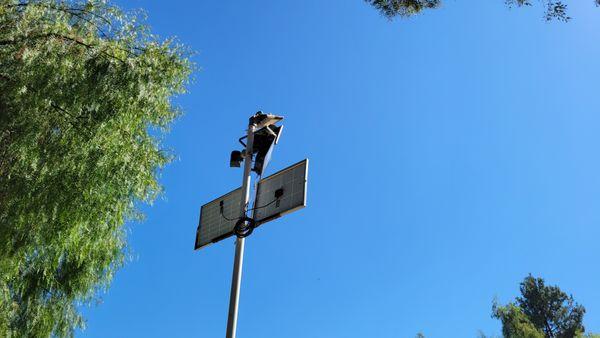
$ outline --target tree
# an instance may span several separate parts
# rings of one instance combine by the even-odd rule
[[[441,0],[364,0],[376,8],[386,17],[391,18],[398,16],[403,17],[411,16],[420,12],[425,9],[431,9],[439,7]]]
[[[504,337],[526,337],[569,338],[581,336],[585,330],[583,323],[583,317],[585,313],[585,308],[575,302],[572,296],[565,293],[556,286],[546,286],[543,278],[535,278],[530,275],[520,284],[521,296],[517,298],[515,303],[510,303],[505,306],[500,306],[495,302],[493,306],[493,317],[502,320],[502,330]]]
[[[431,9],[438,8],[441,4],[441,0],[364,0],[373,6],[377,9],[385,16],[389,18],[410,16],[417,14],[426,9]],[[538,0],[535,2],[545,7],[545,19],[548,21],[552,20],[567,21],[571,19],[567,13],[567,5],[564,1],[558,0]],[[518,7],[531,6],[535,3],[531,0],[504,0],[509,7]],[[596,5],[600,7],[600,0],[593,0]]]
[[[85,326],[77,307],[95,301],[100,291],[105,289],[126,256],[125,221],[141,217],[136,207],[140,202],[150,202],[161,192],[157,177],[160,168],[169,161],[170,156],[160,145],[161,137],[179,111],[171,102],[172,96],[183,92],[192,67],[185,49],[171,41],[160,41],[150,33],[140,13],[125,13],[103,0],[0,0],[0,244],[0,337],[72,336],[76,328]]]
[[[579,332],[584,332],[584,328],[582,324],[585,308],[575,302],[572,296],[565,293],[556,286],[546,286],[542,278],[535,278],[530,275],[521,283],[520,290],[522,297],[517,297],[517,303],[524,313],[536,327],[542,329],[544,333],[547,337],[573,337]]]

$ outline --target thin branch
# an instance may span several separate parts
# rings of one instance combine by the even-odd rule
[[[25,2],[11,5],[6,5],[7,8],[14,7],[37,6],[66,13],[90,24],[94,26],[101,36],[107,40],[112,40],[112,38],[96,23],[92,20],[85,17],[82,13],[95,17],[103,22],[109,27],[113,25],[111,21],[104,16],[82,8],[62,6],[55,6],[38,3]],[[123,48],[119,46],[114,47],[126,53],[130,56],[136,57],[140,55],[135,52],[144,53],[147,49],[141,46],[134,46],[129,46],[130,49]],[[62,37],[83,45],[87,47],[92,47],[84,44],[79,40],[75,40],[61,35]],[[102,53],[109,57],[114,58],[124,63],[124,61],[114,56],[102,51]],[[10,41],[4,40],[6,41],[0,41],[0,45],[7,45],[13,43]],[[106,7],[110,9],[110,6]]]
[[[61,112],[67,115],[70,119],[67,121],[71,127],[76,127],[76,125],[72,122],[70,120],[77,120],[81,117],[77,117],[75,116],[71,113],[53,102],[50,102],[50,106],[56,110]],[[91,135],[92,134],[92,130],[87,126],[83,124],[81,124],[82,127],[87,130],[90,134]]]
[[[88,14],[97,18],[103,21],[106,25],[111,25],[110,20],[101,15],[88,10],[82,8],[72,7],[62,6],[64,7],[48,5],[40,3],[22,2],[24,3],[20,3],[11,5],[7,5],[4,7],[11,8],[19,7],[21,8],[29,6],[37,6],[49,9],[66,12],[72,14],[68,11],[79,11]]]
[[[28,40],[34,40],[46,38],[54,38],[69,41],[81,46],[85,47],[88,49],[92,49],[98,47],[98,46],[88,44],[84,42],[80,39],[74,38],[64,35],[57,33],[51,32],[43,34],[29,37],[25,37],[21,39],[15,40],[0,40],[0,46],[5,45],[12,45],[22,43]],[[99,49],[99,52],[110,58],[117,60],[126,65],[126,62],[118,57],[107,52],[103,50]]]

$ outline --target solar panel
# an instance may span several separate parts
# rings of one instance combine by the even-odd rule
[[[254,218],[257,226],[302,208],[306,206],[306,192],[308,165],[308,159],[306,159],[261,180],[258,184],[254,209]]]
[[[198,224],[195,246],[195,250],[226,238],[232,235],[235,224],[240,214],[242,199],[242,192],[240,187],[202,206],[201,208],[199,226]]]
[[[258,183],[253,216],[255,221],[255,226],[262,224],[302,208],[306,206],[306,188],[308,165],[308,158],[257,182]],[[242,201],[242,189],[238,188],[202,206],[195,244],[195,249],[201,248],[224,239],[232,235],[235,224],[239,218]]]

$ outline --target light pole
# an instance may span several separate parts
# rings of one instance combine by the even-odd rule
[[[236,237],[236,245],[233,269],[232,278],[226,337],[229,338],[236,338],[238,312],[240,285],[241,285],[243,258],[244,253],[245,237]],[[254,134],[256,127],[255,117],[253,115],[249,120],[247,135],[247,140],[246,147],[243,154],[244,158],[244,166],[242,188],[242,201],[240,211],[240,219],[245,220],[248,208],[250,195],[252,162],[253,152]]]
[[[236,241],[228,314],[226,338],[236,338],[238,311],[242,274],[245,238],[251,234],[256,227],[302,208],[306,207],[306,186],[308,170],[308,159],[296,163],[265,178],[261,178],[271,157],[274,147],[278,142],[283,126],[276,126],[284,117],[259,112],[250,117],[246,136],[242,137],[239,141],[244,147],[242,151],[235,150],[231,152],[230,167],[240,167],[244,161],[242,186],[203,205],[200,209],[200,219],[196,233],[195,250],[199,249],[235,235]],[[253,170],[258,176],[253,207],[250,210],[251,177]],[[241,141],[246,138],[246,143]]]

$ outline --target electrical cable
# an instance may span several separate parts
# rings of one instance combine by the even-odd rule
[[[241,238],[249,236],[253,231],[255,227],[255,221],[253,218],[247,217],[245,212],[244,217],[240,217],[231,219],[224,215],[224,209],[223,200],[220,203],[220,214],[225,220],[230,221],[235,221],[236,223],[233,230],[234,234],[238,237]],[[254,206],[246,211],[247,212],[265,208],[279,201],[281,196],[283,193],[283,189],[279,189],[279,190],[275,192],[275,199],[268,203],[262,206],[256,207],[256,197],[251,204]],[[258,183],[263,175],[258,175],[256,182]],[[258,189],[255,187],[255,191]]]
[[[259,207],[255,207],[251,209],[248,210],[251,211],[265,208],[274,203],[278,201],[279,200],[278,198],[264,205]]]
[[[253,231],[255,227],[255,223],[253,219],[246,217],[242,218],[240,218],[236,223],[233,230],[234,234],[239,238],[243,238],[249,236]]]
[[[227,218],[223,213],[222,211],[220,214],[225,220],[230,221],[237,221],[241,218],[240,217],[232,219]]]
[[[225,220],[230,221],[235,221],[237,222],[240,218],[240,217],[232,219],[230,219],[224,215],[224,202],[222,201],[221,200],[219,205],[220,209],[220,214]]]

